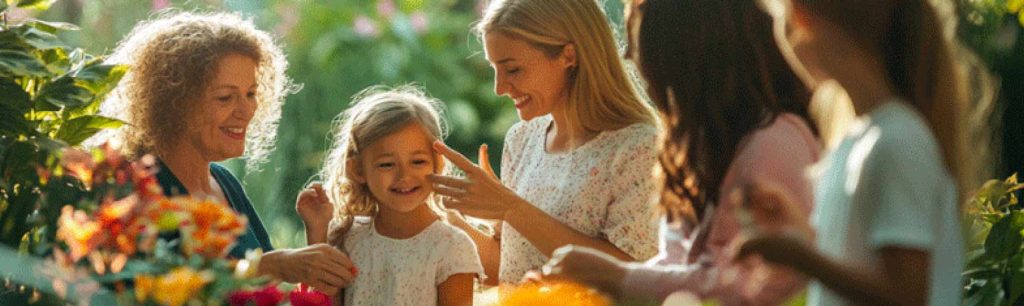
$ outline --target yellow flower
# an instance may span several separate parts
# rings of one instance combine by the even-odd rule
[[[213,278],[208,273],[195,271],[187,267],[179,267],[167,273],[156,281],[155,291],[153,293],[155,301],[160,304],[170,306],[182,306],[198,293]]]
[[[1009,13],[1013,13],[1018,14],[1018,19],[1022,26],[1024,26],[1024,12],[1021,11],[1024,9],[1024,0],[1007,0],[1007,8]]]
[[[155,280],[151,275],[138,275],[135,280],[135,295],[137,302],[141,303],[145,301],[149,296],[152,293]]]

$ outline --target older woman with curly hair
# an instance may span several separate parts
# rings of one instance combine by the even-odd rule
[[[223,167],[213,163],[245,155],[251,167],[265,159],[273,144],[284,98],[296,88],[284,73],[288,64],[281,50],[269,35],[238,15],[226,13],[207,14],[171,13],[137,25],[118,47],[108,61],[128,65],[130,69],[103,107],[104,113],[121,119],[129,123],[115,134],[123,152],[131,157],[149,154],[156,156],[162,169],[156,176],[168,196],[188,194],[211,197],[229,205],[249,219],[248,228],[228,255],[241,258],[247,250],[260,249],[267,251],[257,268],[260,272],[286,281],[307,283],[330,294],[347,285],[353,278],[351,263],[343,253],[324,244],[297,249],[273,250],[266,230],[237,179]]]

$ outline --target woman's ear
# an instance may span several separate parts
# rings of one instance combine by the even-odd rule
[[[564,46],[562,51],[559,57],[563,64],[565,68],[573,69],[578,66],[577,54],[575,48],[574,44],[571,43]]]
[[[362,169],[361,164],[358,159],[353,158],[346,160],[346,171],[348,176],[353,180],[361,184],[366,184],[366,179],[363,173]]]

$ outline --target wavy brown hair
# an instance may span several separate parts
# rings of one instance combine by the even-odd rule
[[[128,72],[102,106],[102,113],[127,121],[128,125],[119,130],[114,137],[120,141],[122,150],[130,156],[153,153],[160,157],[182,136],[181,129],[188,126],[187,118],[193,118],[201,108],[197,104],[217,73],[218,62],[228,54],[240,54],[251,58],[257,62],[257,108],[246,134],[246,155],[250,168],[265,160],[275,142],[283,101],[296,87],[285,74],[287,63],[285,56],[268,33],[256,28],[253,22],[233,13],[214,13],[206,14],[171,11],[152,20],[140,22],[117,47],[107,62],[129,65]]]
[[[780,113],[792,113],[802,118],[817,133],[808,113],[810,91],[791,70],[774,42],[771,17],[759,9],[753,0],[648,0],[631,6],[627,27],[630,34],[629,55],[633,57],[648,85],[647,91],[660,113],[666,134],[660,160],[664,173],[662,205],[670,216],[696,220],[702,217],[707,206],[716,202],[721,196],[720,185],[742,139],[756,130],[771,124]]]

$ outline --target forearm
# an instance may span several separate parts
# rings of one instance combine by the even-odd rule
[[[498,285],[498,279],[500,267],[500,241],[494,237],[482,232],[471,225],[463,221],[464,222],[452,222],[452,224],[458,227],[468,234],[476,246],[480,260],[487,278],[482,282],[486,285],[494,286]]]
[[[716,278],[710,266],[702,266],[698,264],[658,266],[635,264],[625,264],[626,272],[619,292],[614,292],[622,301],[645,304],[659,304],[672,293],[678,291],[686,291],[702,297],[706,296],[706,292],[710,285]]]
[[[857,304],[872,305],[923,305],[924,302],[914,296],[924,297],[923,293],[910,292],[903,286],[892,281],[882,273],[880,268],[875,270],[851,267],[834,261],[812,250],[795,253],[804,253],[795,260],[796,269],[807,275],[816,279],[821,283],[845,298]]]
[[[327,226],[323,225],[312,225],[304,223],[305,228],[307,245],[312,245],[322,243],[327,243]]]
[[[520,200],[515,209],[509,211],[504,220],[546,256],[551,257],[554,251],[563,246],[571,244],[592,248],[613,256],[620,260],[627,261],[634,261],[632,257],[607,240],[588,236],[573,229],[529,203]]]

